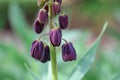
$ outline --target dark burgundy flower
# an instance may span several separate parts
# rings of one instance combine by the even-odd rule
[[[34,29],[37,34],[41,33],[42,32],[44,27],[44,23],[41,23],[37,18],[34,23]]]
[[[41,23],[46,23],[48,20],[48,14],[46,10],[44,9],[40,9],[38,13],[38,19],[39,19]]]
[[[56,29],[52,29],[49,34],[50,40],[53,46],[59,46],[61,42],[62,34],[61,29],[57,28]]]
[[[76,60],[76,52],[71,42],[67,43],[66,43],[62,45],[62,57],[65,62],[69,61]]]
[[[52,10],[53,14],[57,15],[58,14],[60,13],[61,9],[60,3],[56,2],[54,2],[52,6]]]
[[[39,60],[40,60],[43,54],[44,49],[44,45],[42,41],[38,41],[36,40],[32,42],[31,51],[31,55],[34,59]]]
[[[44,52],[47,59],[48,60],[50,60],[50,51],[49,46],[46,45],[44,48]]]
[[[59,2],[61,5],[62,1],[63,0],[54,0],[54,2]]]
[[[50,53],[49,46],[45,45],[47,46],[44,46],[44,53],[41,58],[40,61],[44,63],[50,60]]]
[[[60,15],[59,18],[59,25],[61,29],[66,29],[67,28],[69,23],[68,22],[68,16],[66,15]]]

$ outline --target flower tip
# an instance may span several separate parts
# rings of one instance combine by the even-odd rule
[[[64,15],[60,15],[59,18],[59,25],[61,29],[65,29],[68,28],[68,23],[69,25],[68,21],[69,23],[68,16],[66,14]]]
[[[41,23],[40,22],[37,18],[34,23],[34,31],[38,34],[42,32],[44,27],[44,25],[45,24]]]
[[[66,43],[62,45],[62,57],[65,62],[70,61],[76,60],[76,52],[71,42],[67,43]]]
[[[61,9],[60,3],[58,2],[54,2],[52,6],[52,11],[54,15],[56,15],[60,13]]]
[[[38,13],[38,19],[39,19],[41,23],[47,23],[48,19],[48,14],[46,10],[44,9],[40,9]]]
[[[53,46],[59,46],[61,43],[62,34],[61,29],[57,28],[56,29],[52,29],[49,34],[50,40]]]
[[[39,60],[41,57],[43,53],[43,49],[44,45],[42,41],[38,41],[36,40],[32,42],[31,51],[31,55],[34,59]]]

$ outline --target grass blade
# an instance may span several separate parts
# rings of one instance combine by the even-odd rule
[[[31,70],[25,62],[24,64],[28,71],[31,76],[32,76],[33,80],[39,80],[38,76],[36,76],[36,74],[32,71]]]

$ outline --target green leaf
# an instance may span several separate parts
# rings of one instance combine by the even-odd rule
[[[78,63],[69,76],[68,75],[68,80],[81,80],[87,72],[89,69],[95,58],[96,53],[97,49],[97,48],[104,33],[107,27],[108,24],[107,21],[104,25],[104,26],[100,34],[96,40],[91,46],[89,49],[88,47],[88,49],[80,60],[79,62],[78,60]]]
[[[3,54],[4,56],[6,56],[6,58],[3,58],[3,60],[6,59],[10,62],[10,60],[9,60],[11,57],[13,61],[19,65],[19,67],[21,67],[22,69],[26,69],[24,67],[23,64],[25,62],[28,63],[27,57],[18,50],[17,47],[14,46],[10,44],[4,44],[3,42],[0,42],[0,50],[2,50],[4,52],[0,54],[1,55]],[[9,57],[7,58],[7,57]],[[3,63],[4,63],[4,62]]]
[[[11,44],[5,44],[4,42],[0,42],[0,56],[2,56],[2,58],[0,60],[0,65],[1,63],[0,70],[0,79],[3,80],[3,79],[6,80],[4,79],[8,80],[6,79],[17,80],[23,79],[21,80],[23,80],[25,76],[24,74],[26,74],[27,70],[25,68],[23,63],[26,62],[28,64],[29,64],[28,61],[27,56],[26,56],[20,52],[17,48],[17,47],[14,46],[16,45],[12,45],[15,43]],[[13,74],[15,75],[12,75]],[[22,75],[22,78],[21,77]]]
[[[28,49],[29,51],[29,47],[32,41],[32,33],[29,28],[29,26],[25,18],[25,14],[23,12],[19,7],[18,4],[14,3],[13,3],[9,5],[9,9],[8,14],[9,16],[9,20],[11,24],[11,26],[14,32],[17,33],[17,34],[22,40],[26,45],[26,46]]]
[[[118,74],[114,76],[111,80],[120,80],[120,73],[118,73]]]
[[[24,64],[27,69],[29,73],[32,77],[34,80],[39,80],[39,77],[30,69],[26,63],[24,63]]]

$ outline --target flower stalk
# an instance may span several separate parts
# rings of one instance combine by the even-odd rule
[[[56,48],[54,47],[53,46],[51,43],[50,48],[50,55],[51,61],[52,73],[52,80],[58,80],[57,67],[56,52]]]
[[[52,80],[58,80],[58,76],[57,71],[58,73],[57,69],[57,65],[56,54],[56,48],[52,46],[54,45],[50,44],[50,57],[51,61],[52,75]],[[50,30],[53,29],[52,15],[52,5],[53,1],[51,0],[50,0],[49,5],[49,22]]]
[[[49,23],[49,33],[41,35],[38,39],[32,42],[31,49],[31,55],[34,59],[39,61],[43,63],[45,63],[49,61],[51,61],[52,78],[52,80],[58,80],[58,71],[57,66],[56,51],[56,47],[59,47],[61,45],[61,41],[63,40],[65,41],[64,45],[63,43],[61,48],[62,50],[62,57],[64,62],[66,62],[76,60],[76,52],[74,48],[72,43],[70,42],[68,42],[64,39],[62,39],[62,30],[66,29],[67,27],[68,29],[69,20],[68,15],[63,13],[61,9],[61,6],[62,0],[41,0],[41,3],[40,0],[38,0],[38,4],[41,4],[39,5],[40,7],[40,11],[39,9],[38,15],[35,21],[34,22],[34,32],[35,30],[36,34],[38,34],[42,33],[43,30],[47,23],[48,25]],[[41,41],[41,37],[46,36],[44,35],[49,35],[50,45],[48,45],[43,41],[45,40]],[[58,15],[59,15],[58,19],[59,21],[59,27],[55,22],[54,24],[53,18],[57,16]]]

